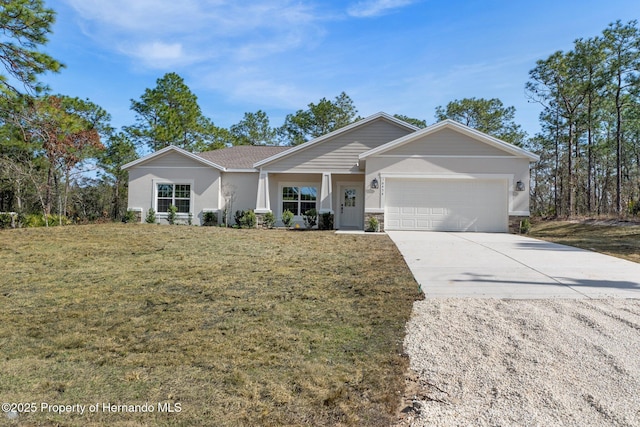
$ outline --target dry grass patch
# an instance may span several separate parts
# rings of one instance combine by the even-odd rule
[[[20,414],[21,422],[42,425],[82,426],[87,425],[390,425],[402,394],[408,360],[401,355],[405,323],[410,315],[413,301],[420,298],[415,282],[395,247],[386,236],[336,235],[330,232],[289,232],[281,230],[233,230],[216,228],[112,224],[41,229],[10,230],[0,233],[0,258],[4,266],[0,282],[0,401],[63,404],[107,402],[112,404],[181,403],[181,413],[98,413],[78,415],[44,413]]]
[[[590,250],[640,263],[640,225],[601,225],[585,222],[553,221],[534,222],[529,236],[545,240]]]

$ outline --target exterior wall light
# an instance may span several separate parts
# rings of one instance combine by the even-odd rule
[[[371,182],[371,188],[374,189],[378,189],[379,185],[377,178],[374,178]]]
[[[516,182],[516,191],[523,191],[525,190],[525,186],[524,182],[519,180],[519,181]]]

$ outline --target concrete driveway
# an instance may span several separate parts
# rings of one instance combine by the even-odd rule
[[[464,297],[487,298],[516,298],[520,299],[543,298],[640,298],[640,264],[589,251],[515,235],[499,233],[469,233],[389,231],[389,235],[399,249],[427,298]]]

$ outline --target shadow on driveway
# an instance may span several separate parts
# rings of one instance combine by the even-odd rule
[[[390,231],[389,235],[399,249],[426,297],[469,297],[533,299],[543,298],[640,298],[640,264],[577,248],[510,234],[494,233],[466,233]]]

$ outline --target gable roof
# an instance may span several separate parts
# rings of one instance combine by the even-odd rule
[[[176,146],[171,145],[162,149],[133,161],[126,164],[121,167],[121,169],[125,170],[130,168],[141,164],[151,160],[155,158],[160,157],[168,153],[173,152],[183,155],[196,161],[215,168],[221,170],[226,170],[223,166],[192,153]]]
[[[282,146],[235,146],[199,153],[197,156],[220,165],[227,170],[231,169],[250,170],[254,169],[253,164],[269,157],[276,155],[291,148]]]
[[[239,170],[254,170],[253,163],[287,150],[292,147],[274,146],[238,146],[230,147],[199,153],[192,153],[178,147],[172,145],[126,164],[122,166],[122,169],[128,169],[172,152],[180,154],[204,164],[222,171]]]
[[[343,133],[345,133],[366,125],[376,120],[383,119],[415,132],[419,128],[383,112],[379,112],[324,135],[318,137],[299,145],[292,147],[287,150],[264,159],[255,163],[253,167],[257,168],[310,147],[323,142]]]
[[[539,156],[526,150],[496,138],[450,119],[447,119],[442,121],[401,138],[395,140],[372,149],[359,155],[359,160],[366,160],[366,158],[383,153],[444,129],[451,129],[479,141],[504,151],[514,156],[528,159],[532,162],[539,161]]]

